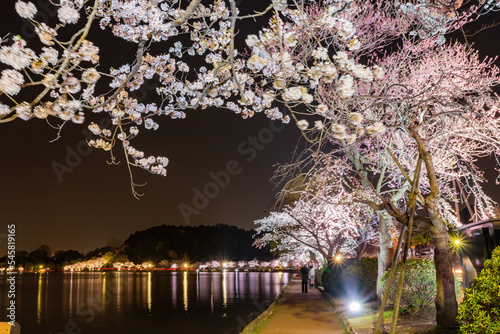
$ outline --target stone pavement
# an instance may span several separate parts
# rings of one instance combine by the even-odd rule
[[[332,334],[336,333],[341,334],[343,333],[339,318],[334,312],[332,305],[325,299],[319,290],[315,288],[309,289],[309,293],[301,293],[301,279],[300,278],[294,278],[291,284],[282,297],[282,301],[277,310],[271,317],[259,334],[281,333],[284,334],[305,334],[312,333],[316,334],[327,333]]]

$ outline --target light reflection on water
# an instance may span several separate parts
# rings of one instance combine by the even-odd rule
[[[70,322],[74,332],[100,334],[118,333],[122,334],[142,332],[155,333],[195,333],[197,329],[203,328],[204,333],[237,333],[251,320],[272,302],[292,277],[291,273],[213,272],[139,272],[117,271],[115,272],[78,272],[33,274],[29,273],[19,274],[16,283],[16,315],[24,333],[63,333]],[[5,319],[5,306],[8,301],[6,280],[0,274],[0,316]]]
[[[227,308],[228,304],[227,306],[227,279],[226,277],[227,273],[225,270],[222,275],[222,295],[223,300],[222,304],[224,309]]]
[[[187,311],[188,311],[188,282],[187,277],[188,273],[184,271],[183,276],[183,292],[184,310]]]
[[[40,324],[41,322],[42,314],[41,316],[42,308],[42,275],[40,275],[38,280],[38,284],[37,303],[37,323]]]

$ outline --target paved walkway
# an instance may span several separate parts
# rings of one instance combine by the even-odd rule
[[[312,333],[316,334],[327,333],[331,334],[336,333],[343,333],[340,322],[331,305],[325,299],[319,290],[315,288],[309,290],[309,293],[301,293],[301,280],[300,277],[293,279],[290,287],[285,291],[282,302],[277,311],[273,314],[268,322],[258,334],[280,333],[285,334],[303,334]]]

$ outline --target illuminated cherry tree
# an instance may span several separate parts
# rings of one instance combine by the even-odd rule
[[[121,262],[116,262],[112,264],[113,269],[114,268],[117,268],[118,270],[122,270],[120,269],[125,267],[125,263]],[[66,271],[66,268],[65,269]]]
[[[312,198],[303,197],[291,205],[287,206],[280,212],[271,212],[269,216],[257,221],[256,235],[257,239],[254,244],[258,247],[273,245],[273,251],[277,251],[282,261],[288,262],[298,259],[305,262],[313,254],[326,265],[332,263],[336,256],[346,257],[353,256],[360,258],[367,245],[376,243],[376,224],[372,216],[368,215],[362,205],[355,204],[347,206],[331,204]],[[345,196],[339,192],[338,197]]]
[[[418,218],[419,223],[427,226],[434,243],[436,271],[439,293],[436,302],[438,320],[448,324],[455,320],[456,300],[453,288],[454,280],[451,265],[451,251],[449,246],[448,227],[459,224],[453,205],[459,199],[452,182],[458,180],[475,201],[477,220],[491,217],[495,204],[481,189],[485,180],[476,159],[490,157],[498,164],[500,129],[499,98],[491,89],[500,83],[499,70],[493,66],[491,59],[481,60],[476,52],[464,45],[454,44],[419,50],[413,45],[379,61],[378,66],[388,69],[385,77],[379,84],[361,83],[357,85],[357,91],[362,97],[350,100],[351,109],[362,111],[348,114],[332,113],[328,125],[319,130],[304,130],[308,132],[319,132],[330,143],[336,143],[338,148],[321,156],[323,177],[337,178],[349,175],[360,180],[354,202],[366,204],[376,210],[383,210],[402,224],[407,224],[408,218],[406,210],[410,182],[403,174],[395,161],[411,176],[414,170],[418,156],[422,157],[425,166],[419,186],[419,208],[425,209]],[[326,105],[334,107],[337,103],[337,97],[325,94],[322,101]],[[361,137],[360,132],[370,132],[376,119],[378,129],[375,136]],[[356,135],[356,140],[350,143],[344,138]],[[331,160],[347,165],[340,169]],[[321,187],[324,191],[330,186],[326,183]],[[400,59],[405,59],[404,65],[397,64]],[[312,136],[319,134],[307,133]]]

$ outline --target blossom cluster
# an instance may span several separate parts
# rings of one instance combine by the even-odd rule
[[[248,270],[271,269],[282,269],[289,268],[292,263],[281,261],[277,259],[269,261],[260,261],[255,259],[250,261],[222,261],[214,260],[206,262],[187,263],[180,261],[173,261],[163,260],[157,263],[153,263],[152,261],[146,261],[142,263],[135,263],[130,261],[122,262],[113,262],[111,267],[120,270],[130,269],[137,270],[149,270],[158,268],[181,269],[220,270]],[[70,271],[99,270],[107,264],[107,260],[104,256],[93,259],[79,262],[64,266],[64,271]]]
[[[306,105],[312,116],[319,116],[322,120],[314,120],[314,129],[328,132],[331,138],[353,144],[361,136],[380,134],[386,130],[381,120],[365,118],[359,111],[359,122],[351,123],[348,117],[338,118],[346,114],[342,108],[352,100],[357,98],[362,94],[357,89],[361,82],[371,83],[385,79],[385,71],[382,66],[374,64],[362,64],[362,57],[373,45],[373,41],[367,41],[362,34],[366,34],[368,29],[380,29],[384,40],[391,39],[390,33],[394,35],[407,27],[398,26],[394,19],[389,19],[389,12],[377,11],[368,4],[361,6],[351,1],[336,1],[335,3],[313,4],[293,8],[283,4],[280,14],[273,18],[268,27],[262,29],[258,35],[249,35],[245,42],[252,52],[247,61],[247,67],[254,79],[246,83],[254,86],[256,91],[262,98],[259,102],[269,104],[267,97],[271,97],[288,105],[291,112],[300,105]],[[298,119],[297,126],[303,131],[309,130],[310,122],[306,119]],[[373,26],[373,21],[389,21],[380,27]],[[354,19],[357,17],[366,17],[366,21]],[[322,92],[329,92],[327,96]]]

